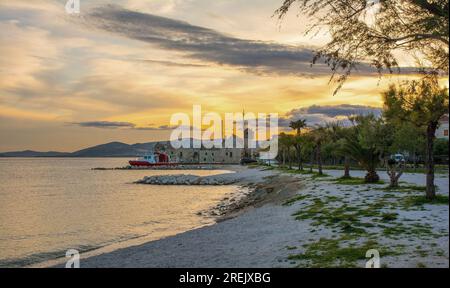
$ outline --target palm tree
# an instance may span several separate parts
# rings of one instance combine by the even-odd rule
[[[301,135],[301,131],[302,129],[307,127],[306,120],[307,119],[298,119],[300,120],[290,122],[290,123],[289,127],[295,130],[296,130],[296,134],[294,143],[294,147],[296,151],[297,155],[298,168],[299,170],[303,170],[303,166],[301,154],[302,144],[303,140]]]
[[[345,142],[342,148],[343,153],[350,156],[353,159],[363,168],[367,171],[365,178],[365,183],[374,183],[379,181],[379,177],[376,171],[376,169],[381,162],[386,149],[386,145],[385,143],[389,137],[389,132],[388,128],[383,121],[383,119],[377,118],[373,115],[369,115],[365,116],[358,116],[350,119],[354,124],[345,137]]]
[[[375,183],[379,181],[379,177],[376,171],[377,166],[379,165],[381,161],[377,149],[373,147],[365,147],[355,138],[350,136],[346,138],[346,142],[343,149],[351,158],[358,162],[359,165],[367,171],[365,178],[365,183]]]
[[[290,123],[289,127],[295,130],[297,135],[301,135],[301,129],[305,128],[307,127],[306,120],[307,119],[298,119],[300,120],[290,122]]]

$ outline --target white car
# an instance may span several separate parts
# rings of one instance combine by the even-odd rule
[[[405,163],[406,161],[405,157],[403,156],[405,155],[399,154],[393,154],[392,156],[391,154],[391,159],[393,160],[397,163]]]

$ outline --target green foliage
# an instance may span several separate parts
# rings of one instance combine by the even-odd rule
[[[337,91],[353,70],[357,68],[360,63],[367,63],[379,71],[387,70],[391,72],[398,67],[397,55],[407,53],[413,56],[420,55],[417,59],[417,67],[423,67],[427,66],[435,71],[447,72],[449,65],[448,59],[449,53],[449,12],[449,0],[428,1],[424,0],[403,0],[381,1],[342,0],[338,1],[320,0],[284,0],[283,5],[274,13],[282,18],[293,5],[312,23],[306,32],[315,35],[326,26],[332,39],[318,52],[313,60],[314,63],[323,57],[333,72],[333,79],[337,80],[338,86]],[[339,77],[335,78],[337,72]]]
[[[383,93],[384,103],[384,115],[387,120],[397,126],[401,123],[410,123],[420,130],[425,132],[426,142],[426,147],[425,152],[426,156],[427,178],[427,188],[426,193],[428,198],[431,199],[435,196],[434,184],[432,179],[434,179],[434,151],[433,147],[435,139],[435,132],[438,127],[440,118],[446,113],[448,113],[449,97],[448,88],[440,87],[437,77],[428,77],[419,81],[409,81],[407,85],[401,86],[391,85],[389,89]]]
[[[423,130],[415,126],[409,122],[399,122],[395,127],[393,138],[393,142],[390,151],[391,153],[404,152],[409,152],[410,155],[416,154],[418,153],[423,154],[425,147],[425,134]]]
[[[391,85],[387,91],[383,93],[384,105],[384,116],[390,121],[397,123],[408,122],[425,132],[430,125],[437,127],[439,120],[444,114],[448,113],[449,99],[448,89],[444,87],[441,88],[436,77],[429,77],[418,81],[409,81],[407,85],[399,86]]]
[[[445,139],[436,139],[435,141],[434,150],[434,152],[433,150],[434,155],[444,156],[448,156],[449,154],[449,140]]]

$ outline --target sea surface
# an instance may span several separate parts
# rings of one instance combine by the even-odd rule
[[[198,215],[198,212],[214,206],[227,194],[236,190],[236,186],[158,186],[132,184],[145,176],[165,174],[181,174],[210,175],[223,173],[228,171],[208,171],[204,170],[182,171],[91,170],[97,167],[124,167],[127,163],[127,159],[117,158],[0,158],[0,267],[21,267],[63,257],[68,249],[77,249],[80,253],[113,247],[120,248],[129,245],[158,239],[214,223],[213,219]]]

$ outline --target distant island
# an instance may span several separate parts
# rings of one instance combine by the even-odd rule
[[[160,142],[152,142],[144,143],[128,144],[120,142],[112,142],[91,147],[77,151],[73,152],[59,152],[51,151],[43,152],[28,150],[22,151],[18,151],[6,152],[0,153],[0,157],[134,157],[138,155],[142,155],[147,153],[153,149],[157,143],[167,143],[164,141]]]

